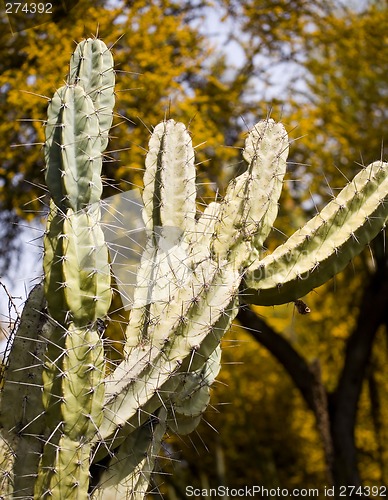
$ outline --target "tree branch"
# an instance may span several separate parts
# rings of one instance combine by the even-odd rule
[[[247,329],[252,336],[262,345],[268,349],[271,353],[283,366],[288,373],[299,390],[308,406],[313,412],[316,419],[317,427],[321,438],[325,456],[327,480],[329,484],[333,484],[333,445],[330,432],[330,424],[328,410],[327,392],[322,382],[319,363],[317,359],[310,367],[305,359],[299,354],[287,340],[275,331],[263,320],[258,317],[248,306],[240,308],[237,319],[243,327]]]
[[[253,312],[250,307],[241,307],[237,316],[237,319],[244,328],[262,345],[267,348],[284,367],[301,393],[308,406],[315,413],[316,408],[314,397],[314,374],[305,360],[292,346],[288,341],[274,330],[262,319]]]

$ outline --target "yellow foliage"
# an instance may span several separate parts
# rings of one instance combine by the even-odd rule
[[[134,187],[141,187],[145,152],[151,128],[167,116],[190,123],[190,130],[196,143],[207,143],[199,148],[198,163],[203,162],[214,156],[215,149],[224,143],[230,116],[235,115],[236,109],[233,104],[244,89],[245,82],[235,84],[224,79],[226,67],[216,61],[212,47],[199,30],[187,22],[187,13],[184,8],[178,12],[174,1],[152,1],[134,0],[129,8],[118,2],[114,8],[104,3],[79,2],[63,22],[45,24],[25,31],[10,39],[5,35],[1,51],[4,55],[0,76],[1,99],[0,118],[0,135],[3,142],[3,152],[0,170],[0,208],[15,211],[20,217],[34,217],[42,207],[38,199],[45,193],[42,189],[44,167],[42,149],[44,138],[43,122],[48,101],[65,79],[68,69],[68,61],[76,42],[87,36],[99,35],[108,46],[113,46],[117,76],[116,97],[116,116],[104,167],[105,183],[105,196]],[[203,164],[199,169],[201,183],[206,183],[222,170],[223,164],[235,157],[237,152],[232,149],[219,149],[217,162]],[[203,195],[214,197],[214,190],[203,189]],[[16,58],[9,57],[11,53],[17,54]]]

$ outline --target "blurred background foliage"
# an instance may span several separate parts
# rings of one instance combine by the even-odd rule
[[[292,140],[288,171],[278,219],[267,243],[269,252],[315,213],[364,165],[381,157],[387,161],[388,127],[388,1],[290,0],[156,0],[81,1],[60,19],[11,35],[7,17],[0,17],[0,140],[2,144],[0,168],[0,261],[4,277],[19,248],[18,234],[25,220],[38,224],[45,213],[48,202],[43,179],[43,124],[48,100],[66,76],[69,54],[83,37],[98,35],[113,49],[117,74],[117,116],[104,166],[105,196],[141,185],[143,165],[150,129],[166,116],[186,122],[197,148],[199,208],[223,191],[230,176],[241,172],[240,148],[247,128],[268,115],[284,122]],[[185,485],[202,487],[260,485],[267,487],[303,488],[336,484],[373,485],[388,484],[388,423],[387,341],[388,287],[385,237],[383,233],[342,274],[304,299],[313,312],[300,316],[293,305],[244,309],[224,341],[224,365],[212,394],[212,405],[195,435],[166,441],[151,499],[161,494],[169,500],[185,498]],[[21,252],[19,259],[29,259]]]

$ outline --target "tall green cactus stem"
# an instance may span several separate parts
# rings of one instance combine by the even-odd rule
[[[107,314],[111,299],[108,253],[100,223],[100,210],[98,204],[102,190],[101,178],[102,152],[106,146],[106,131],[101,131],[101,122],[105,126],[108,122],[100,117],[93,104],[104,99],[104,92],[100,92],[101,81],[97,77],[88,82],[82,72],[84,59],[80,59],[79,72],[73,84],[64,86],[56,92],[48,108],[48,119],[46,127],[46,181],[53,198],[44,245],[45,289],[50,316],[58,323],[54,338],[49,340],[43,377],[43,402],[46,410],[47,424],[51,432],[45,445],[35,489],[35,497],[80,498],[88,488],[91,440],[98,429],[102,419],[102,408],[105,390],[104,385],[105,367],[103,343],[99,333],[98,320]],[[92,64],[99,64],[101,57],[92,59]],[[108,58],[107,64],[112,71],[112,61]],[[97,73],[101,71],[100,64]]]

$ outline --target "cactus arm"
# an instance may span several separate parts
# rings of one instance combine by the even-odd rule
[[[153,232],[154,239],[158,234],[158,230],[161,230],[161,236],[167,240],[178,241],[185,232],[187,237],[191,237],[195,227],[196,197],[194,157],[194,151],[190,136],[184,125],[173,120],[168,120],[159,124],[154,130],[149,143],[149,149],[146,159],[146,168],[144,176],[144,182],[143,201],[144,205],[143,218],[147,229]]]
[[[252,130],[247,138],[243,155],[248,165],[247,171],[230,183],[223,201],[215,231],[214,239],[212,247],[214,253],[220,261],[231,260],[236,268],[246,267],[258,255],[277,215],[279,198],[286,169],[286,160],[288,153],[288,137],[283,125],[269,119],[260,121]]]
[[[0,422],[2,438],[8,449],[4,451],[6,457],[12,458],[5,467],[3,463],[1,473],[13,478],[13,490],[15,497],[27,497],[33,495],[33,485],[30,478],[36,471],[43,445],[41,437],[45,429],[44,410],[41,397],[43,360],[45,348],[45,342],[42,336],[43,329],[48,327],[44,316],[45,300],[42,284],[38,284],[31,292],[22,313],[20,324],[16,333],[9,359],[5,384],[2,394],[2,401],[0,417]],[[5,494],[2,486],[1,493]]]
[[[244,302],[260,305],[269,305],[280,304],[296,300],[324,283],[337,273],[344,269],[350,260],[359,253],[381,230],[385,225],[387,216],[388,164],[378,160],[359,172],[353,180],[325,208],[272,253],[260,261],[255,262],[248,270],[243,282],[240,296]]]
[[[195,199],[196,195],[195,180],[194,151],[190,137],[184,125],[173,120],[161,122],[154,130],[149,141],[149,149],[146,159],[146,168],[144,176],[143,208],[143,218],[148,235],[148,239],[137,277],[137,286],[135,291],[133,309],[126,335],[127,339],[126,349],[127,353],[138,344],[151,341],[160,342],[152,332],[153,319],[159,317],[166,302],[172,299],[187,282],[189,275],[190,262],[188,245],[194,233],[196,208]]]
[[[272,228],[278,212],[278,203],[283,185],[283,180],[286,170],[286,162],[289,151],[288,135],[283,125],[271,119],[267,119],[259,122],[252,128],[246,140],[243,156],[248,165],[248,170],[252,176],[249,189],[251,194],[251,206],[248,205],[246,230],[256,250],[261,251],[264,242]],[[257,202],[258,208],[254,208]]]
[[[99,121],[99,125],[101,142],[101,153],[107,148],[109,130],[112,124],[113,118],[113,110],[115,102],[114,90],[115,80],[113,57],[110,51],[102,40],[88,38],[77,45],[70,62],[70,70],[68,80],[69,85],[77,85],[82,87],[92,100]]]

